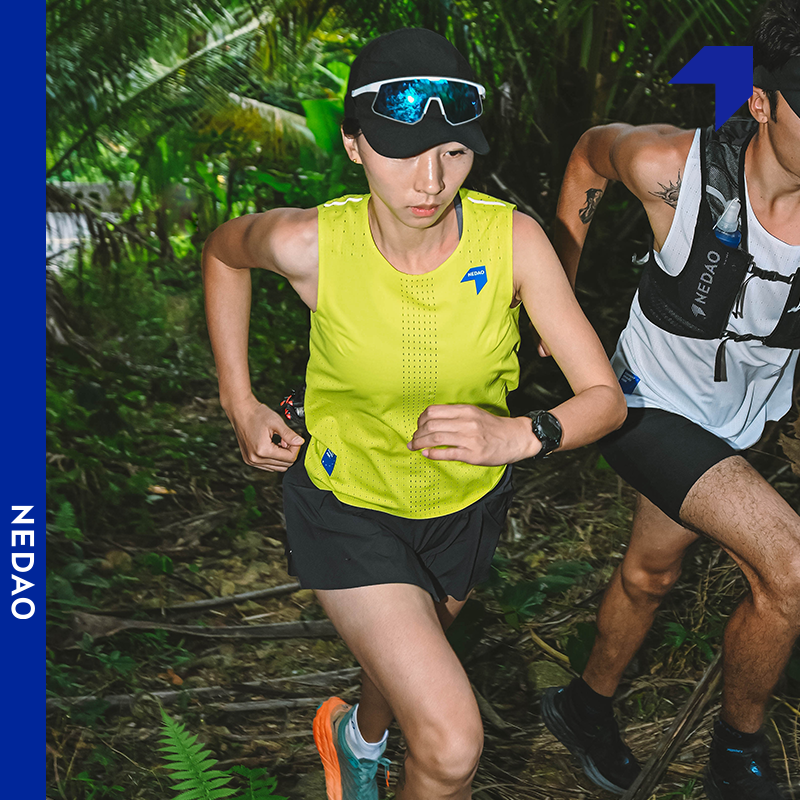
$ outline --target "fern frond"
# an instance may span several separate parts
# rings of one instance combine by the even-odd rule
[[[231,780],[231,774],[213,768],[217,762],[213,757],[197,739],[197,735],[190,735],[184,725],[173,720],[162,709],[163,731],[162,745],[159,749],[164,753],[164,758],[173,772],[170,777],[178,782],[173,788],[178,794],[175,800],[222,800],[233,795],[235,790],[226,786]]]
[[[269,776],[264,768],[252,768],[236,765],[231,768],[231,771],[247,779],[249,782],[244,794],[237,796],[234,800],[289,800],[285,797],[273,793],[277,785],[277,779]]]

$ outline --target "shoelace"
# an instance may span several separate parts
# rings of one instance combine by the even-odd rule
[[[370,773],[372,768],[371,766],[374,762],[384,767],[386,787],[389,788],[389,782],[390,772],[389,768],[391,764],[390,760],[383,757],[376,759],[358,759],[358,771],[365,773],[371,778]]]
[[[391,763],[388,759],[384,758],[379,758],[377,763],[384,767],[385,777],[385,783],[387,790],[389,787],[390,772],[389,768]]]

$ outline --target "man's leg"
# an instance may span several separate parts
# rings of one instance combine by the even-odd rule
[[[577,758],[588,777],[601,788],[620,794],[632,784],[641,768],[622,740],[613,713],[611,699],[628,664],[639,648],[652,624],[656,609],[679,576],[683,556],[688,546],[697,539],[697,535],[675,522],[644,497],[639,495],[634,519],[631,542],[622,563],[614,574],[601,602],[597,618],[598,634],[582,679],[577,679],[567,688],[546,690],[542,698],[542,716],[548,728]]]
[[[741,456],[732,456],[719,461],[698,478],[682,502],[680,514],[686,525],[711,537],[735,559],[750,584],[751,593],[732,615],[725,632],[723,663],[724,681],[722,723],[717,723],[706,785],[710,798],[779,798],[776,781],[767,759],[763,737],[756,734],[762,724],[765,706],[800,632],[800,518],[780,496]],[[593,735],[591,726],[617,686],[625,667],[646,635],[659,602],[679,577],[682,555],[695,537],[643,498],[639,500],[630,547],[603,600],[598,618],[599,634],[584,676],[585,683],[574,683],[561,699],[552,696],[549,703],[572,725],[566,736],[556,733],[579,758],[590,777],[601,785],[603,776],[618,771],[626,753],[618,745],[608,749],[603,735]]]
[[[723,698],[722,719],[742,732],[755,732],[762,726],[766,703],[788,660],[794,643],[800,634],[800,517],[766,481],[741,457],[734,456],[719,463],[706,472],[692,487],[681,508],[682,520],[715,540],[731,555],[743,572],[752,591],[730,618],[725,633],[723,649]]]
[[[384,700],[402,729],[407,745],[403,785],[398,788],[398,800],[468,800],[472,781],[482,750],[483,734],[479,711],[466,674],[444,635],[442,624],[430,595],[419,587],[405,584],[388,584],[351,589],[317,591],[320,602],[367,675],[372,686]],[[368,721],[380,709],[367,710]],[[380,726],[386,719],[374,721]],[[373,694],[369,702],[377,701]]]
[[[638,650],[651,626],[658,606],[680,576],[682,559],[687,548],[697,539],[697,535],[675,522],[642,495],[638,495],[631,540],[622,563],[615,572],[603,597],[597,615],[597,637],[582,679],[598,694],[608,697],[613,695],[627,666]]]

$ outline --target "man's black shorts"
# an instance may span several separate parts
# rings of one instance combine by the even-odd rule
[[[688,493],[697,480],[709,469],[721,461],[740,452],[700,426],[679,415],[653,408],[629,408],[627,419],[621,428],[600,440],[598,444],[602,454],[615,471],[632,486],[675,521],[681,524],[680,509]]]
[[[376,510],[360,508],[343,503],[331,492],[317,488],[308,476],[302,450],[297,460],[283,475],[283,493],[288,545],[288,573],[297,576],[305,589],[339,589],[389,583],[404,583],[420,586],[438,600],[451,596],[458,600],[465,600],[473,586],[489,578],[491,563],[513,495],[510,465],[499,484],[482,498],[459,512],[428,519],[407,519]]]

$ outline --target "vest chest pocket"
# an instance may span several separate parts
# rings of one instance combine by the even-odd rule
[[[670,276],[660,268],[652,252],[644,271],[639,289],[640,304],[645,315],[655,324],[673,334],[701,339],[713,339],[721,337],[724,333],[740,287],[753,259],[747,252],[729,247],[719,242],[711,230],[696,230],[690,255],[684,268],[678,276]]]

